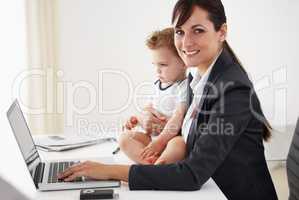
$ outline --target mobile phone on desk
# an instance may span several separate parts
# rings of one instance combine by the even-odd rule
[[[116,199],[118,198],[118,194],[115,194],[113,189],[81,189],[80,194],[80,200],[91,200],[108,199]]]

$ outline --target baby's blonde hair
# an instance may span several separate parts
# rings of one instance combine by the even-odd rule
[[[148,37],[146,41],[146,45],[149,49],[154,50],[162,47],[166,47],[173,51],[174,54],[179,57],[178,53],[174,44],[174,29],[172,28],[164,28],[166,29],[155,31]]]

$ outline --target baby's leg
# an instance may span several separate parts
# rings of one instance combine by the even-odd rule
[[[167,164],[174,163],[176,162],[184,159],[186,152],[186,145],[184,140],[183,137],[179,136],[177,136],[173,138],[167,143],[167,145],[165,149],[155,163],[156,164]]]
[[[121,150],[132,160],[137,163],[144,164],[151,164],[147,161],[142,159],[140,155],[141,155],[142,150],[151,142],[151,137],[148,135],[141,132],[132,131],[123,132],[119,139],[119,145]]]

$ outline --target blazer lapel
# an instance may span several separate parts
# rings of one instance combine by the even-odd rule
[[[190,86],[191,81],[192,83],[193,77],[190,72],[189,74],[188,74],[187,85],[187,107],[189,108],[192,102],[193,98],[194,95],[192,90]]]
[[[187,139],[187,148],[188,146],[187,152],[190,152],[193,147],[196,137],[197,129],[199,121],[199,115],[203,105],[206,99],[205,96],[207,96],[211,87],[224,72],[233,64],[233,60],[231,56],[228,51],[224,48],[221,54],[218,58],[214,65],[208,78],[207,83],[204,88],[202,97],[197,108],[197,112],[196,116],[192,122],[189,133]],[[193,93],[191,87],[190,88],[189,75],[188,78],[188,88],[187,92],[188,98],[188,109],[191,104],[193,97]],[[189,89],[192,93],[192,97],[190,92],[188,93]],[[190,104],[189,103],[190,100]]]

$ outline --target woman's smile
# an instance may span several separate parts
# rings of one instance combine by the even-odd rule
[[[194,50],[190,51],[182,50],[183,54],[188,57],[191,57],[199,53],[201,51],[199,50]]]

